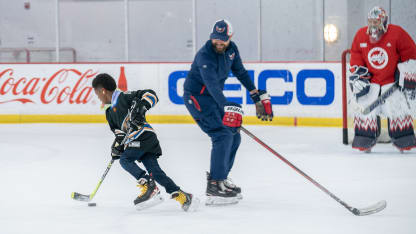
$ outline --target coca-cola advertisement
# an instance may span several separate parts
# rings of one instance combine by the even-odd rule
[[[75,69],[69,69],[63,68],[58,70],[54,73],[47,77],[28,77],[20,76],[12,67],[4,70],[0,73],[0,77],[3,81],[0,90],[0,94],[2,97],[0,104],[11,102],[19,102],[23,104],[30,103],[34,103],[47,104],[52,103],[61,104],[65,102],[72,104],[86,104],[91,101],[92,97],[91,93],[92,91],[88,84],[89,80],[98,73],[90,69],[83,71]]]
[[[161,114],[181,114],[186,113],[183,107],[170,102],[168,95],[168,82],[169,74],[176,70],[187,70],[190,64],[162,64],[140,63],[128,63],[124,64],[114,63],[105,63],[101,64],[0,64],[0,115],[104,115],[104,109],[102,104],[95,95],[91,85],[95,76],[100,73],[108,73],[115,79],[119,89],[123,91],[143,89],[152,89],[156,91],[161,101],[157,107],[152,110],[152,114],[156,115]]]
[[[108,73],[113,76],[118,84],[118,88],[123,91],[127,91],[127,81],[125,73],[125,67],[122,65],[114,65],[105,67],[86,65],[63,65],[41,64],[32,65],[28,64],[22,65],[0,65],[0,113],[5,114],[36,114],[40,113],[51,114],[88,114],[101,113],[99,100],[95,96],[91,84],[94,77],[98,74],[104,72]]]

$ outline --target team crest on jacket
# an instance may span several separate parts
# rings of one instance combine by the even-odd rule
[[[388,62],[388,56],[387,51],[380,47],[375,47],[369,51],[368,56],[368,60],[371,66],[375,68],[376,69],[382,69],[387,66]]]
[[[235,52],[234,52],[230,54],[229,55],[230,60],[233,60],[235,56]]]

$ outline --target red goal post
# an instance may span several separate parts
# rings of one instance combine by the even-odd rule
[[[347,93],[348,89],[347,84],[347,65],[348,67],[347,60],[347,55],[351,54],[349,49],[342,51],[341,63],[342,67],[342,106],[343,126],[342,134],[343,138],[343,144],[347,145],[348,143],[348,100]]]

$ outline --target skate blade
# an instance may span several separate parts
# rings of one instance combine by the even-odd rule
[[[200,199],[196,197],[194,197],[193,196],[192,201],[188,208],[186,209],[184,209],[184,211],[189,212],[194,212],[198,210],[200,205]]]
[[[150,208],[151,207],[155,206],[163,202],[165,200],[159,195],[156,196],[144,202],[136,204],[135,206],[138,211]]]
[[[237,204],[239,201],[237,197],[223,198],[224,197],[211,196],[207,196],[207,198],[205,204],[207,206],[225,206]]]
[[[237,197],[238,200],[242,200],[243,198],[242,194],[240,193],[238,193],[236,197]]]

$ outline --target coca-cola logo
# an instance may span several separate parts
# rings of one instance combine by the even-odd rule
[[[92,79],[98,74],[91,69],[82,72],[76,69],[69,69],[63,68],[57,71],[48,77],[25,77],[17,75],[12,67],[4,70],[0,70],[0,104],[12,102],[31,103],[39,103],[46,104],[53,103],[60,104],[64,103],[75,104],[87,104],[92,98],[93,91],[90,85]]]
[[[389,58],[387,52],[383,48],[379,47],[375,47],[371,49],[368,54],[368,60],[371,66],[375,68],[376,69],[382,69],[387,66]]]

